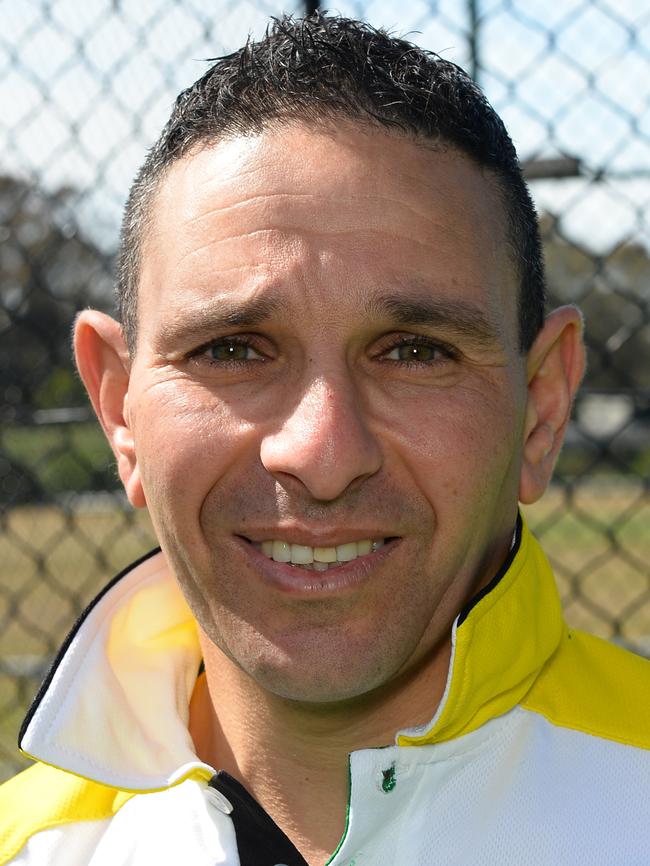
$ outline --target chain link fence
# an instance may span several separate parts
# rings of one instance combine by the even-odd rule
[[[103,436],[94,422],[70,360],[69,335],[74,312],[89,305],[112,309],[112,272],[121,210],[131,178],[168,115],[174,95],[206,69],[206,60],[237,48],[250,32],[259,36],[271,14],[302,11],[316,4],[190,0],[0,0],[0,779],[20,766],[14,742],[23,713],[54,651],[79,612],[108,577],[155,543],[146,515],[127,509]],[[541,214],[552,303],[577,302],[586,314],[589,371],[578,399],[553,488],[527,515],[553,561],[570,623],[650,654],[650,245],[648,207],[650,199],[650,10],[644,0],[431,0],[399,5],[379,1],[339,4],[331,10],[390,28],[464,66],[476,76],[509,127],[524,163]]]

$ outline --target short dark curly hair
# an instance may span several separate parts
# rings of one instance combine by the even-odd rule
[[[289,16],[273,19],[261,41],[248,41],[241,49],[218,60],[201,78],[178,96],[169,120],[136,176],[125,208],[118,261],[116,290],[119,315],[130,352],[135,353],[137,333],[137,301],[143,243],[155,193],[169,166],[197,145],[211,145],[226,136],[261,132],[272,125],[294,122],[316,123],[341,118],[456,149],[493,173],[501,191],[507,223],[507,238],[520,283],[518,303],[520,350],[528,351],[544,320],[545,280],[537,216],[513,144],[502,121],[473,80],[459,66],[363,22],[317,13],[299,20]]]

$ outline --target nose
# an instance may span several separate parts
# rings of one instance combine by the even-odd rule
[[[300,481],[314,500],[333,501],[355,482],[377,472],[381,464],[381,454],[378,442],[368,426],[364,411],[352,382],[335,382],[320,378],[309,383],[283,419],[279,427],[263,439],[261,446],[261,460],[267,471],[281,479],[290,476]]]

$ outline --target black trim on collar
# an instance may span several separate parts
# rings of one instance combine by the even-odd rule
[[[464,622],[474,607],[487,595],[495,588],[509,569],[514,559],[520,548],[523,525],[522,518],[518,513],[515,534],[515,538],[507,557],[496,575],[463,607],[458,616],[457,623],[457,628]]]
[[[148,559],[156,555],[161,551],[161,547],[156,547],[130,564],[109,581],[81,613],[66,637],[47,673],[35,697],[32,702],[20,729],[18,739],[18,747],[21,748],[21,743],[29,725],[39,705],[50,685],[57,669],[75,636],[91,612],[108,592],[129,573]]]
[[[234,808],[230,815],[235,829],[239,856],[240,866],[309,866],[304,858],[286,835],[241,783],[224,771],[219,771],[210,780],[208,784],[226,797]]]

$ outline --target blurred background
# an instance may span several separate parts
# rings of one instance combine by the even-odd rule
[[[132,177],[169,114],[174,96],[207,69],[207,60],[239,48],[250,34],[261,36],[271,14],[312,11],[318,3],[207,0],[0,0],[0,780],[24,764],[14,745],[23,714],[58,645],[84,606],[108,578],[155,543],[146,514],[128,510],[107,448],[70,361],[70,327],[76,311],[89,305],[112,311],[112,274],[122,208]],[[326,8],[388,28],[464,66],[479,82],[508,126],[523,161],[540,214],[545,243],[551,304],[579,303],[586,317],[589,366],[552,489],[527,515],[553,562],[569,622],[650,656],[650,6],[647,0],[376,0],[367,3],[341,2]]]

